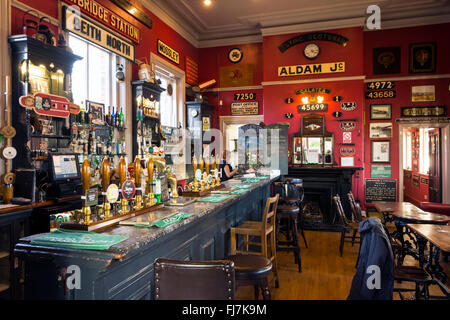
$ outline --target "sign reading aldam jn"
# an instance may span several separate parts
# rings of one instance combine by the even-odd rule
[[[132,42],[120,36],[113,33],[106,28],[99,25],[79,12],[76,11],[72,8],[63,6],[62,15],[63,29],[71,32],[110,51],[119,55],[133,62],[135,59],[135,48]]]
[[[334,73],[345,72],[345,62],[332,62],[334,63],[311,64],[305,65],[283,66],[278,67],[278,77],[289,76],[295,76],[315,74]]]

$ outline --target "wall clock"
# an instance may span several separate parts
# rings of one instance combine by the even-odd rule
[[[237,48],[234,48],[229,51],[228,56],[229,61],[233,63],[237,63],[241,61],[243,57],[243,53],[241,49]]]
[[[303,50],[303,53],[306,58],[311,60],[316,58],[319,56],[320,52],[320,47],[315,43],[310,43],[306,45]]]

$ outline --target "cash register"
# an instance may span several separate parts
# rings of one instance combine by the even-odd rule
[[[49,153],[49,175],[51,186],[49,193],[49,198],[61,198],[78,195],[81,195],[82,191],[81,182],[81,174],[78,159],[78,155],[73,153]]]

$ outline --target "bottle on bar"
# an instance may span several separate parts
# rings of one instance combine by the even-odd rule
[[[115,127],[116,115],[115,108],[113,105],[112,109],[111,120],[111,124],[109,124],[113,127]]]
[[[119,123],[118,128],[123,129],[124,127],[124,118],[123,109],[121,106],[120,110],[119,119]]]
[[[115,122],[114,126],[117,128],[119,128],[119,107],[117,107],[117,111],[115,115]]]
[[[112,115],[111,114],[111,106],[109,106],[108,109],[108,111],[106,115],[106,121],[107,125],[111,126]]]
[[[85,103],[81,102],[80,109],[79,117],[78,121],[81,123],[84,123],[85,121],[85,109],[84,104]]]

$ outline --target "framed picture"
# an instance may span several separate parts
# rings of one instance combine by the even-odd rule
[[[105,107],[104,104],[100,103],[93,102],[88,100],[86,100],[86,105],[88,109],[91,123],[93,123],[99,125],[103,125],[105,124],[104,119],[104,111]]]
[[[392,123],[390,122],[376,122],[374,123],[370,123],[369,126],[369,138],[392,138]]]
[[[424,102],[435,101],[436,97],[435,96],[435,85],[422,85],[418,86],[411,86],[411,102]]]
[[[350,157],[341,157],[341,167],[353,167],[354,165],[354,157],[352,156],[348,156]]]
[[[390,104],[371,104],[370,107],[370,120],[391,120],[392,116],[392,105]]]
[[[401,52],[400,47],[386,47],[382,48],[373,48],[373,74],[377,75],[382,74],[391,74],[400,73],[400,66]]]
[[[409,49],[409,73],[421,73],[436,72],[436,42],[430,42],[428,43],[418,43],[410,44]]]
[[[390,141],[380,141],[375,140],[371,141],[371,162],[376,163],[389,163],[390,161]]]

